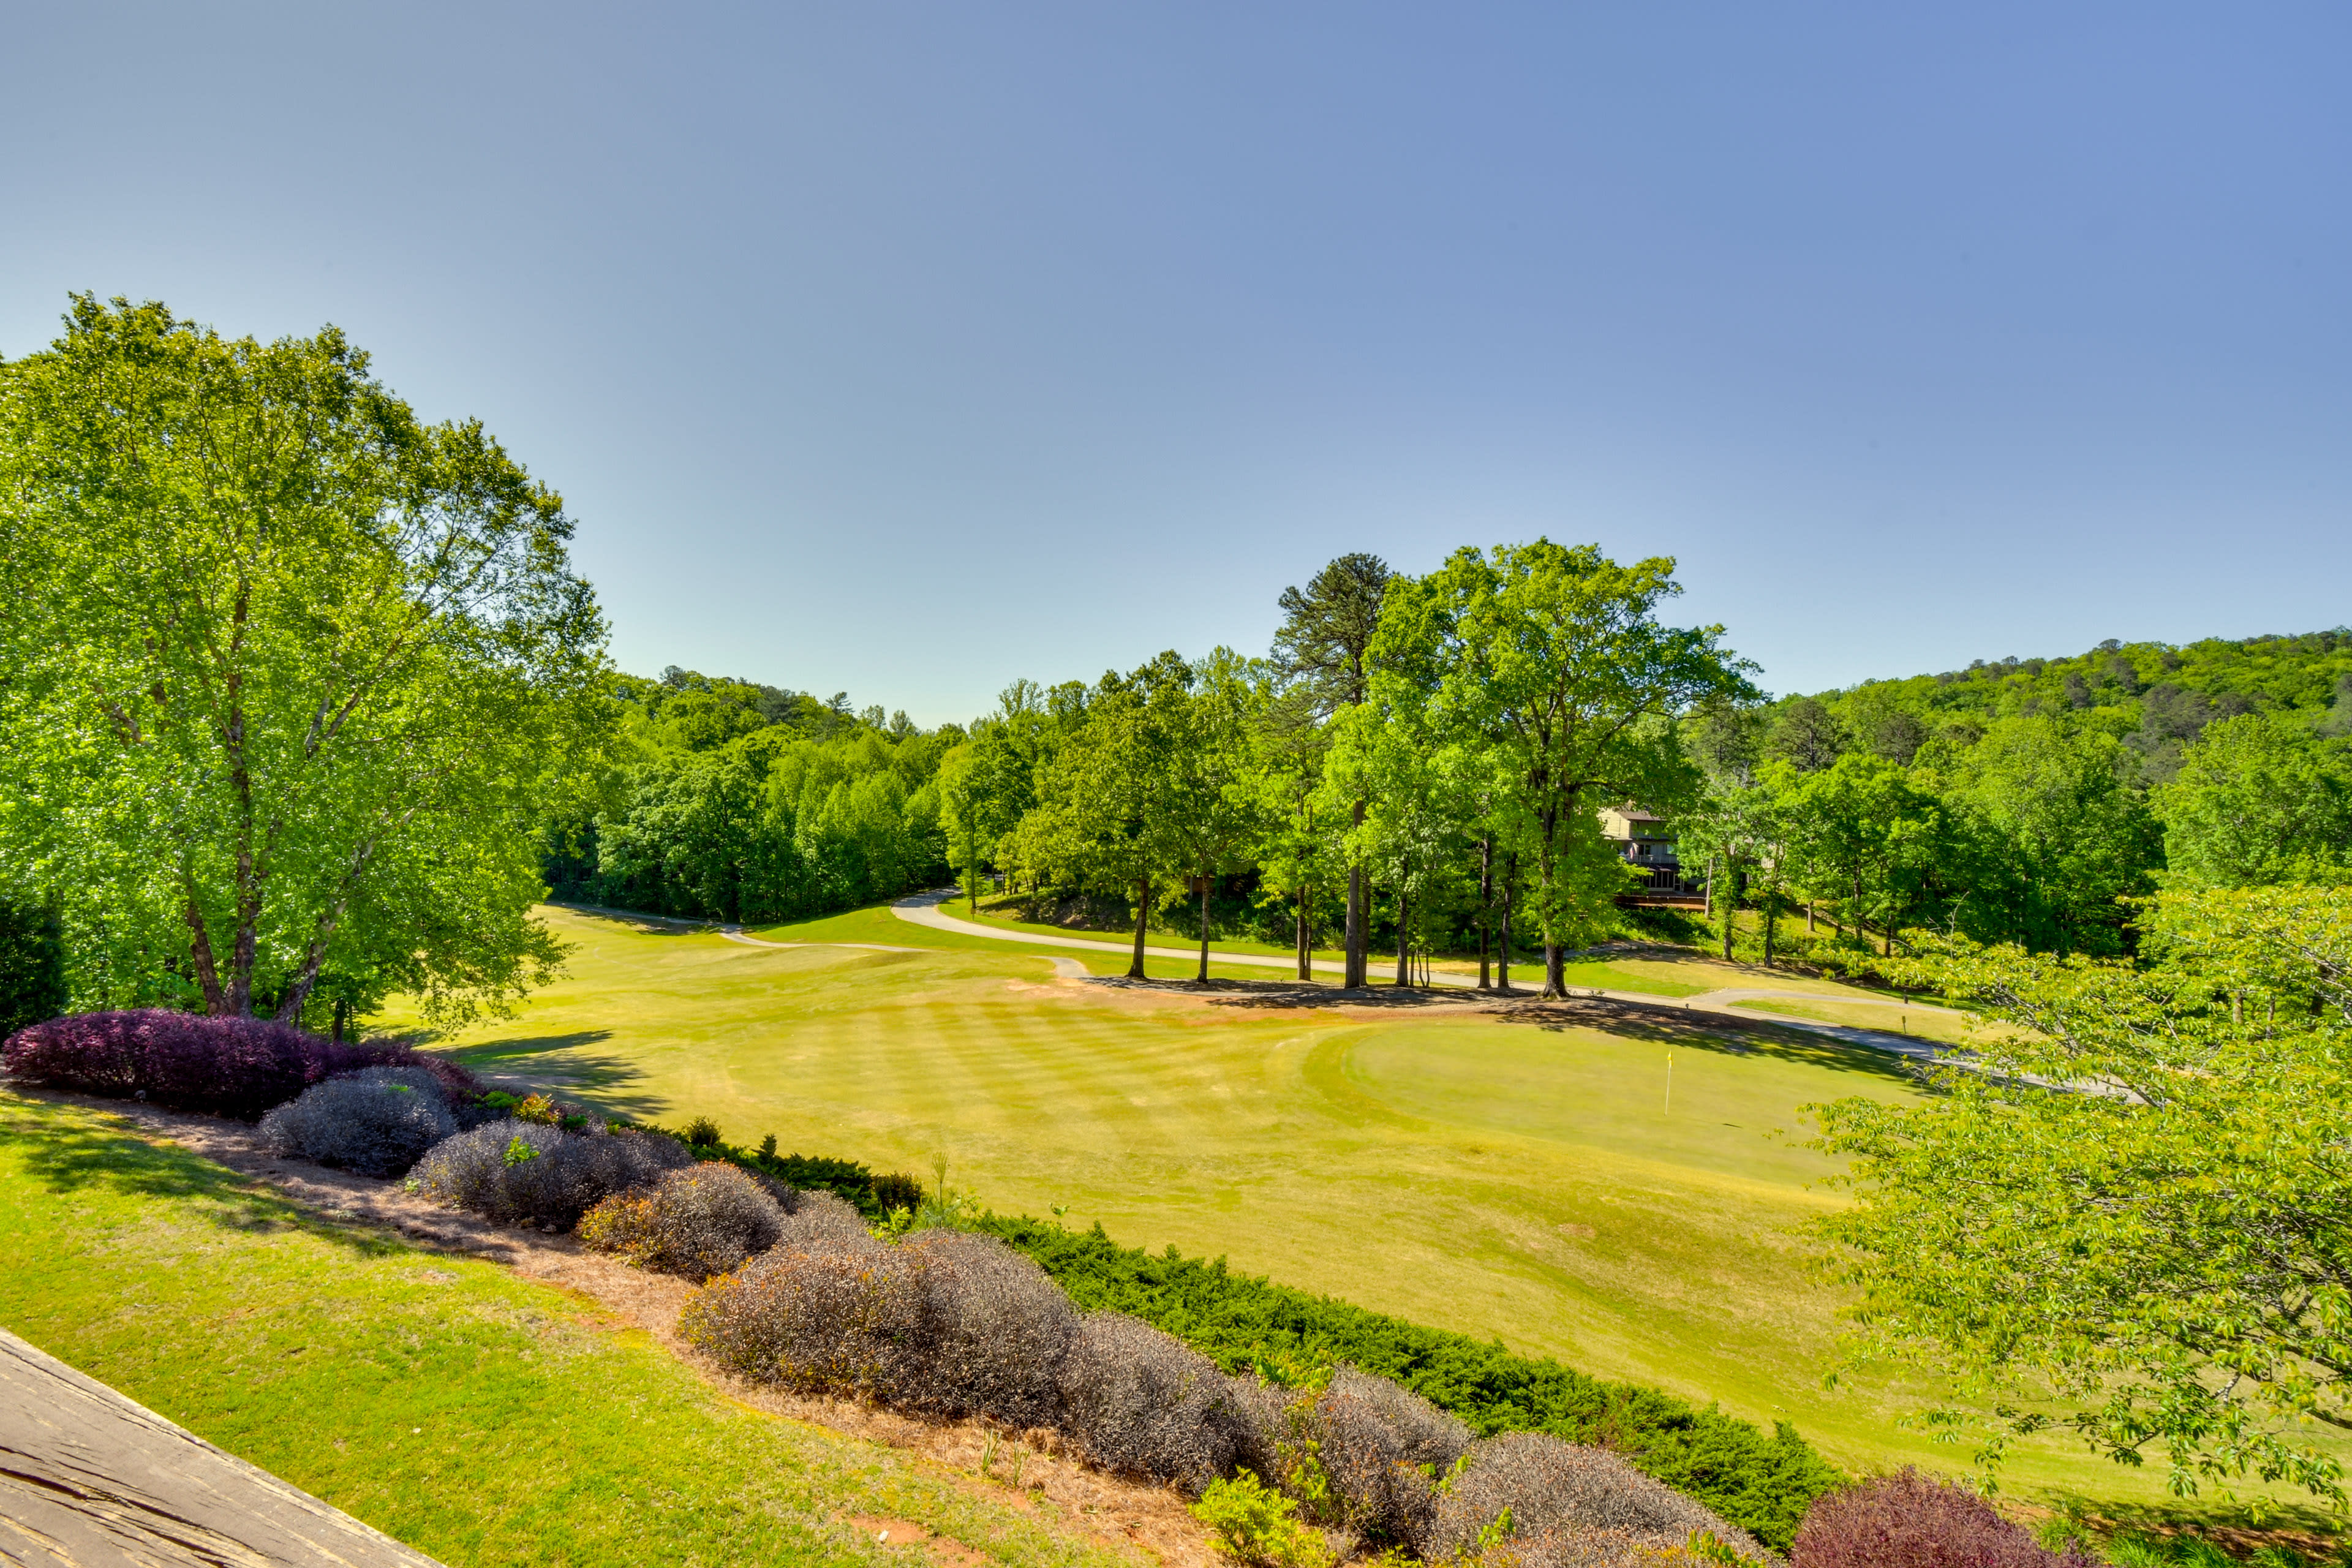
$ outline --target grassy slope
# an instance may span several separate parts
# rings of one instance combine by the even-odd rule
[[[1780,1134],[1809,1100],[1911,1092],[1884,1057],[1789,1036],[1743,1051],[1671,1026],[1618,1034],[1406,1013],[1370,1021],[1320,1012],[1213,1006],[1049,984],[1042,954],[918,929],[872,910],[770,932],[779,939],[926,942],[928,953],[752,950],[705,936],[635,935],[613,922],[559,913],[555,923],[578,946],[570,977],[534,999],[520,1021],[477,1028],[459,1041],[477,1067],[566,1082],[621,1110],[665,1119],[708,1112],[739,1142],[773,1131],[782,1146],[923,1173],[944,1153],[951,1178],[998,1209],[1101,1222],[1118,1241],[1228,1258],[1235,1268],[1675,1393],[1758,1419],[1790,1418],[1843,1464],[1964,1463],[1894,1424],[1918,1392],[1868,1380],[1826,1394],[1839,1297],[1811,1273],[1790,1227],[1830,1204],[1822,1159]],[[2101,1497],[2153,1500],[2158,1480],[2041,1447],[2014,1462],[2011,1485],[2071,1484]],[[1693,984],[1753,984],[1743,972],[1690,961],[1661,966]],[[1675,1058],[1672,1116],[1663,1096],[1667,1049]]]
[[[204,1436],[451,1563],[907,1564],[919,1560],[825,1521],[841,1512],[907,1518],[943,1531],[1018,1568],[1110,1568],[1122,1560],[975,1496],[907,1457],[733,1405],[635,1331],[622,1331],[583,1298],[513,1278],[493,1264],[426,1254],[373,1233],[322,1225],[212,1163],[135,1139],[102,1113],[0,1097],[0,1323]]]

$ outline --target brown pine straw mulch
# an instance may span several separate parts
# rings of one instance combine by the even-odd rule
[[[432,1203],[401,1185],[276,1155],[261,1147],[255,1128],[232,1120],[11,1084],[11,1093],[110,1111],[151,1141],[169,1142],[268,1185],[283,1197],[330,1220],[391,1230],[424,1249],[483,1258],[516,1273],[586,1296],[620,1325],[638,1328],[730,1399],[758,1410],[898,1449],[930,1462],[957,1483],[997,1504],[1044,1516],[1116,1550],[1171,1568],[1215,1568],[1222,1561],[1176,1491],[1123,1481],[1081,1463],[1052,1431],[999,1432],[975,1421],[935,1423],[848,1401],[807,1397],[743,1382],[717,1368],[677,1334],[679,1312],[696,1289],[679,1278],[639,1269],[582,1247],[573,1237],[501,1224]],[[838,1520],[891,1545],[922,1544],[944,1568],[978,1568],[986,1559],[968,1546],[912,1521],[844,1514]]]

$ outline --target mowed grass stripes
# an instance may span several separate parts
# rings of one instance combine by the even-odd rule
[[[1879,1375],[1829,1392],[1843,1297],[1813,1269],[1795,1227],[1843,1198],[1820,1184],[1832,1168],[1804,1143],[1800,1106],[1848,1094],[1906,1097],[1916,1089],[1893,1058],[1768,1027],[1727,1038],[1664,1020],[1614,1028],[1554,1027],[1480,1014],[1273,1009],[1055,981],[1048,952],[920,929],[876,910],[762,933],[778,940],[894,942],[923,952],[755,948],[553,910],[549,919],[575,947],[569,976],[530,1001],[519,1019],[476,1027],[448,1042],[479,1069],[556,1084],[627,1113],[673,1122],[708,1114],[738,1143],[772,1132],[784,1151],[842,1155],[929,1179],[935,1161],[992,1208],[1100,1225],[1120,1242],[1228,1259],[1234,1268],[1673,1393],[1759,1420],[1791,1419],[1833,1459],[1858,1469],[1916,1461],[1954,1469],[1967,1458],[1896,1425],[1934,1392]],[[2054,1440],[2025,1448],[2010,1468],[2012,1489],[2063,1487],[2118,1502],[2158,1500],[2161,1481],[2077,1455]],[[1739,983],[1688,963],[1669,966],[1685,987]]]

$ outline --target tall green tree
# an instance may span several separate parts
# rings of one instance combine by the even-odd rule
[[[428,425],[371,375],[367,357],[335,330],[265,344],[180,321],[162,306],[78,297],[53,347],[0,368],[0,654],[12,676],[0,694],[0,843],[63,909],[77,1000],[90,1004],[184,996],[217,1014],[300,1017],[322,973],[345,952],[371,953],[448,1016],[510,997],[557,962],[558,946],[535,921],[537,828],[550,784],[595,742],[605,718],[603,625],[589,586],[571,571],[563,506],[474,423]],[[465,910],[468,917],[415,931],[402,924],[413,910]]]
[[[1859,1291],[1858,1346],[1952,1373],[1987,1417],[1953,1407],[1935,1414],[1955,1426],[1985,1420],[1990,1461],[2017,1436],[2056,1426],[2126,1465],[2162,1458],[2176,1493],[2249,1476],[2288,1482],[2342,1504],[2342,1461],[2315,1436],[2352,1433],[2352,1068],[2343,1046],[2352,1021],[2352,904],[2332,889],[2169,891],[2147,914],[2152,965],[1934,940],[1897,977],[1970,998],[2007,1028],[1984,1032],[1970,1068],[1942,1068],[1926,1099],[1892,1102],[1855,1098],[1813,1108],[1828,1152],[1851,1157],[1857,1205],[1820,1223]]]
[[[1262,895],[1290,900],[1297,979],[1311,980],[1316,896],[1334,884],[1345,886],[1347,858],[1340,825],[1348,821],[1348,805],[1333,810],[1322,788],[1331,737],[1298,691],[1276,689],[1266,693],[1264,717],[1256,731],[1257,757],[1255,776],[1264,826],[1257,845],[1256,860]]]
[[[1623,877],[1622,865],[1598,832],[1598,809],[1628,799],[1669,810],[1696,795],[1700,780],[1675,741],[1668,721],[1707,698],[1753,699],[1744,663],[1719,647],[1721,627],[1675,628],[1658,620],[1658,605],[1680,591],[1664,557],[1621,567],[1593,545],[1566,547],[1540,539],[1530,544],[1461,550],[1393,612],[1400,620],[1433,628],[1412,633],[1412,644],[1432,649],[1432,703],[1438,725],[1479,748],[1486,773],[1501,785],[1496,813],[1535,878],[1529,893],[1546,952],[1545,995],[1564,994],[1563,955],[1571,937],[1592,930]]]
[[[1223,647],[1196,663],[1181,701],[1169,703],[1177,729],[1170,747],[1169,833],[1181,865],[1192,878],[1198,900],[1199,944],[1198,982],[1209,980],[1210,896],[1217,878],[1246,863],[1267,826],[1264,795],[1257,777],[1257,731],[1265,710],[1262,672]]]
[[[2128,910],[2123,900],[2152,891],[2152,871],[2161,858],[2158,826],[2140,796],[2125,784],[2126,752],[2115,736],[2092,728],[2069,732],[2046,715],[2021,715],[1994,721],[1952,770],[1948,795],[1988,831],[1990,864],[1957,870],[1979,896],[1958,922],[1963,930],[1997,924],[1993,934],[2042,950],[2110,953],[2124,952]],[[1957,859],[1966,858],[1971,846],[1957,837],[1948,846]]]
[[[2249,712],[2209,724],[2184,754],[2178,777],[2155,792],[2155,809],[2163,821],[2167,863],[2174,877],[2186,884],[2212,887],[2250,887],[2313,879],[2341,880],[2352,874],[2352,752],[2343,742],[2318,738],[2294,716]]]
[[[1938,891],[1938,870],[1953,862],[1954,826],[1941,799],[1915,783],[1904,769],[1870,753],[1848,752],[1824,771],[1800,775],[1783,763],[1768,771],[1794,862],[1794,878],[1811,896],[1842,904],[1849,926],[1859,933],[1876,923],[1886,952],[1892,954],[1895,933]]]
[[[1304,589],[1286,587],[1278,601],[1286,617],[1273,642],[1273,661],[1278,671],[1300,691],[1318,716],[1327,721],[1368,700],[1372,670],[1372,646],[1380,628],[1383,603],[1393,574],[1380,556],[1353,552],[1336,559],[1321,569]],[[1363,866],[1353,862],[1348,868],[1344,987],[1361,987],[1368,980],[1368,907]],[[1366,802],[1349,802],[1350,827],[1361,826]]]
[[[1013,834],[1010,857],[1024,870],[1128,892],[1136,910],[1129,978],[1145,978],[1144,952],[1150,914],[1186,867],[1189,847],[1179,827],[1177,752],[1188,735],[1192,668],[1178,655],[1168,651],[1129,674],[1107,673],[1085,703],[1071,733],[1039,779],[1038,803],[1023,819]]]

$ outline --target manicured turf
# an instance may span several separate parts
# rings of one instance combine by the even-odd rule
[[[1746,1010],[1906,1034],[1915,1037],[1948,1044],[1982,1044],[1990,1037],[1983,1027],[1971,1028],[1964,1016],[1933,1009],[1808,998],[1802,1001],[1744,1000],[1732,1005]]]
[[[786,1563],[836,1568],[930,1568],[928,1554],[877,1546],[835,1515],[904,1517],[945,1532],[1015,1568],[1113,1568],[1124,1560],[970,1492],[906,1456],[734,1405],[635,1331],[622,1331],[588,1300],[481,1262],[426,1254],[366,1232],[320,1223],[212,1163],[135,1139],[102,1113],[0,1095],[0,1323],[154,1410],[453,1565]]]
[[[552,922],[576,947],[569,976],[532,1000],[519,1021],[477,1027],[456,1042],[478,1068],[560,1082],[622,1111],[671,1121],[708,1113],[739,1143],[772,1131],[785,1151],[845,1155],[929,1178],[934,1158],[993,1208],[1101,1224],[1120,1242],[1229,1258],[1234,1267],[1616,1377],[1635,1379],[1758,1419],[1790,1418],[1837,1461],[1860,1468],[1917,1459],[1949,1470],[1967,1458],[1895,1425],[1920,1393],[1867,1378],[1827,1394],[1840,1294],[1813,1273],[1790,1227],[1841,1199],[1817,1184],[1829,1167],[1801,1143],[1799,1105],[1853,1093],[1897,1098],[1914,1090],[1891,1058],[1764,1026],[1733,1041],[1669,1018],[1611,1032],[1402,1009],[1368,1015],[1173,997],[1053,982],[1047,952],[930,931],[870,910],[761,932],[776,940],[893,942],[925,952],[751,949],[706,935],[648,934],[560,910]],[[2010,1486],[2068,1482],[2101,1498],[2156,1500],[2159,1480],[2063,1452],[2053,1439],[2012,1462]],[[1638,960],[1625,972],[1694,991],[1759,983],[1756,972],[1695,960]]]

